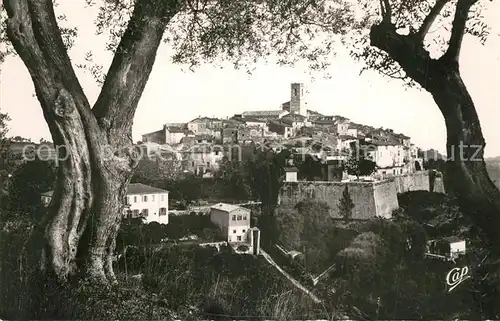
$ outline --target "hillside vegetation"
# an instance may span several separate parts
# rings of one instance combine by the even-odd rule
[[[283,264],[288,264],[288,271],[298,277],[309,274],[315,276],[332,264],[337,268],[315,286],[316,294],[329,300],[329,304],[343,310],[353,318],[386,319],[427,319],[474,318],[480,315],[495,315],[496,304],[492,301],[478,301],[476,294],[488,287],[492,290],[496,285],[488,284],[489,280],[472,279],[450,293],[444,291],[446,273],[456,266],[469,266],[473,275],[482,268],[496,270],[492,265],[479,267],[479,263],[484,257],[484,247],[478,240],[477,231],[459,209],[455,200],[445,194],[422,191],[399,194],[400,209],[394,212],[394,221],[377,218],[366,222],[341,223],[329,221],[324,203],[309,202],[309,211],[300,206],[296,208],[279,208],[277,214],[278,230],[287,230],[286,234],[280,234],[281,243],[294,249],[305,249],[305,258],[282,260]],[[467,255],[456,263],[432,259],[424,257],[427,240],[446,236],[462,236],[468,240]],[[322,213],[326,216],[321,219],[316,219]],[[311,216],[317,224],[311,225]],[[291,223],[295,229],[287,228]]]

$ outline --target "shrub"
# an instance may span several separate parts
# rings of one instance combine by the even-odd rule
[[[249,249],[249,247],[245,245],[241,245],[237,247],[237,251],[243,252],[247,252]]]

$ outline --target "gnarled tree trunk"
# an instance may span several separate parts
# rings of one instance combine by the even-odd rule
[[[383,21],[379,24],[373,26],[370,33],[371,45],[376,47],[385,52],[400,65],[407,75],[431,93],[445,120],[447,131],[447,150],[448,156],[446,184],[446,188],[457,197],[461,210],[469,216],[475,224],[483,233],[483,239],[489,247],[490,253],[500,255],[500,193],[488,175],[483,157],[485,144],[474,103],[460,75],[458,59],[468,13],[470,8],[477,0],[458,0],[449,45],[444,55],[438,59],[432,59],[424,48],[423,41],[428,30],[447,0],[438,0],[418,31],[407,35],[398,34],[395,27],[391,22],[391,10],[388,0],[382,0],[382,11]]]
[[[484,152],[485,142],[474,103],[461,78],[459,67],[459,53],[470,8],[478,0],[458,0],[457,3],[449,45],[444,55],[438,59],[431,59],[428,52],[424,49],[423,40],[433,22],[448,0],[437,0],[419,30],[408,35],[399,35],[391,21],[391,8],[388,0],[381,0],[382,23],[372,26],[370,34],[371,44],[385,52],[400,65],[407,75],[431,93],[445,120],[447,132],[447,149],[448,159],[445,180],[446,190],[456,196],[462,212],[467,215],[478,229],[488,255],[478,266],[471,267],[475,270],[475,285],[479,291],[472,294],[476,304],[475,317],[498,318],[498,302],[500,290],[498,283],[499,278],[498,269],[500,258],[500,193],[488,175],[484,160]]]
[[[58,176],[48,215],[43,220],[42,241],[40,245],[42,270],[56,277],[61,282],[65,282],[73,276],[82,276],[104,285],[116,281],[112,265],[113,253],[127,186],[137,161],[132,150],[131,130],[134,113],[153,66],[157,50],[168,22],[180,9],[178,1],[138,1],[109,70],[100,95],[94,107],[90,107],[72,67],[55,18],[52,0],[4,0],[8,15],[8,36],[29,71],[55,145],[60,152]]]

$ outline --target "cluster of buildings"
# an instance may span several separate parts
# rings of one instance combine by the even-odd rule
[[[224,119],[205,117],[198,117],[186,123],[167,123],[160,130],[142,135],[142,144],[149,146],[168,146],[168,150],[182,163],[182,169],[199,175],[211,176],[217,170],[222,159],[229,151],[250,144],[260,145],[275,150],[288,148],[297,154],[313,156],[326,166],[337,166],[343,162],[354,152],[364,152],[367,157],[376,163],[377,167],[375,175],[382,177],[410,173],[422,168],[422,159],[418,158],[417,148],[406,135],[397,133],[390,129],[376,128],[356,123],[344,117],[323,115],[307,108],[307,96],[304,85],[300,83],[291,83],[290,100],[282,104],[279,109],[264,111],[246,111]],[[322,180],[339,179],[326,173]]]
[[[345,175],[337,170],[354,152],[365,153],[366,157],[376,163],[376,172],[372,176],[382,178],[411,173],[423,168],[423,159],[418,157],[418,149],[411,141],[410,137],[392,130],[359,124],[339,115],[324,115],[308,108],[306,90],[302,83],[292,83],[290,89],[290,99],[275,110],[246,111],[223,119],[211,117],[198,117],[186,123],[166,123],[159,130],[142,135],[141,145],[149,149],[161,151],[163,157],[167,156],[178,164],[177,169],[209,178],[217,172],[224,156],[233,156],[235,151],[239,151],[253,144],[277,151],[287,148],[298,155],[314,157],[321,164],[324,174],[315,180],[326,181],[347,179]],[[35,154],[45,160],[58,160],[52,143],[34,143],[23,141],[14,141],[11,147],[13,154],[34,159]]]
[[[212,206],[209,213],[211,221],[220,228],[227,242],[231,244],[241,245],[243,244],[248,245],[249,251],[253,251],[259,249],[260,235],[259,229],[251,227],[251,210],[241,206],[223,203],[219,203]],[[146,223],[156,222],[162,224],[169,224],[169,191],[138,183],[130,183],[127,188],[127,194],[124,199],[125,206],[123,216],[129,218],[135,218],[142,217],[145,224]],[[53,195],[53,191],[49,191],[41,194],[41,200],[44,205],[48,207]]]

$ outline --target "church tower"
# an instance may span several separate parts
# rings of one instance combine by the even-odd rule
[[[295,114],[299,114],[303,116],[307,116],[307,106],[305,97],[306,95],[305,91],[304,84],[300,83],[292,83],[291,86],[290,110],[290,113]]]

